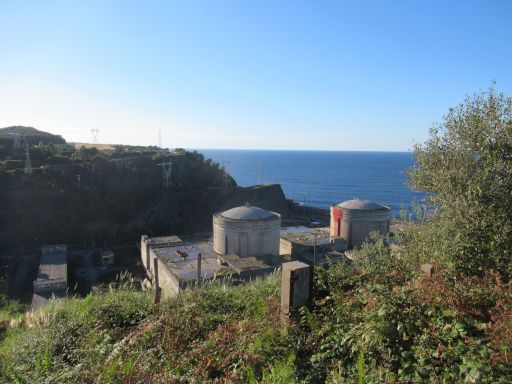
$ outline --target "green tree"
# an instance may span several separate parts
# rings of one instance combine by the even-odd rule
[[[426,142],[415,147],[416,163],[409,171],[410,185],[415,189],[432,193],[428,199],[436,211],[425,226],[430,232],[430,238],[438,238],[439,244],[431,243],[432,254],[441,248],[445,261],[458,271],[473,274],[479,274],[488,269],[498,270],[504,277],[512,277],[512,98],[496,91],[493,85],[488,92],[482,92],[466,98],[458,107],[450,109],[442,123],[434,125]],[[438,236],[433,236],[432,231],[437,232]]]

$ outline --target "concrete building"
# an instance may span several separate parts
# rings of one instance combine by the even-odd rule
[[[214,242],[197,240],[184,241],[174,245],[152,247],[151,242],[152,238],[143,238],[143,242],[149,243],[148,251],[150,263],[147,273],[150,280],[161,288],[164,295],[173,295],[197,284],[198,275],[201,281],[210,280],[225,280],[231,283],[243,280],[247,280],[270,273],[278,266],[270,264],[273,260],[270,256],[257,257],[251,256],[241,257],[235,254],[221,255],[214,252]],[[198,254],[201,254],[200,271],[198,267]],[[141,256],[144,260],[142,251],[145,247],[141,245]]]
[[[32,311],[36,311],[48,303],[48,300],[52,298],[62,298],[66,297],[67,289],[67,245],[62,244],[56,245],[47,245],[42,247],[42,255],[37,278],[33,284],[33,288]]]
[[[108,251],[102,251],[101,254],[101,260],[102,266],[107,267],[113,265],[115,259],[114,252],[111,250]]]
[[[235,254],[241,257],[272,255],[277,257],[279,254],[279,249],[281,218],[279,214],[256,207],[245,205],[214,214],[213,219],[213,232],[214,250],[221,255]]]
[[[371,232],[378,232],[384,235],[388,235],[392,216],[390,208],[367,200],[352,199],[331,207],[331,216],[330,235],[334,238],[342,238],[346,240],[349,249],[360,247],[369,237]]]
[[[152,239],[146,235],[142,235],[141,242],[141,260],[145,268],[148,270],[152,267],[154,255],[151,255],[150,248],[155,249],[168,247],[178,245],[182,243],[181,239],[177,236],[152,237]]]
[[[151,238],[143,234],[141,240],[141,258],[150,280],[161,288],[164,295],[172,295],[197,284],[198,276],[201,281],[206,280],[223,279],[231,283],[242,280],[246,280],[265,275],[275,270],[282,263],[279,254],[279,245],[280,215],[263,209],[246,205],[215,214],[213,218],[213,241],[198,238],[183,240],[175,236]],[[199,253],[202,257],[199,263]]]

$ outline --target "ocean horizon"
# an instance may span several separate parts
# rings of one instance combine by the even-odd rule
[[[391,207],[394,217],[399,217],[401,208],[411,209],[414,201],[420,202],[424,199],[425,193],[412,191],[406,184],[407,179],[406,170],[414,165],[414,156],[412,152],[356,151],[279,150],[206,149],[193,149],[225,167],[228,173],[234,178],[238,185],[245,187],[255,185],[276,183],[281,185],[286,197],[309,206],[328,209],[332,204],[355,198],[366,199]]]

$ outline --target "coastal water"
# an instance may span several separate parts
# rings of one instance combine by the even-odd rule
[[[224,165],[229,173],[241,187],[264,183],[281,183],[286,197],[314,207],[326,208],[335,203],[354,198],[368,199],[390,207],[395,217],[399,217],[401,206],[410,208],[412,200],[421,201],[425,195],[410,190],[406,184],[406,169],[414,164],[413,154],[406,152],[345,152],[323,151],[279,151],[257,150],[197,150],[207,158]]]

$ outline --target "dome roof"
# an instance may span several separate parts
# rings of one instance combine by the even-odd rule
[[[221,213],[220,216],[228,219],[237,220],[262,220],[270,218],[276,215],[271,212],[261,208],[248,205],[244,205],[246,206],[241,206],[230,209]]]
[[[379,210],[389,210],[389,208],[373,202],[366,200],[352,199],[354,200],[349,200],[341,203],[336,206],[347,209],[358,210],[374,211]]]

